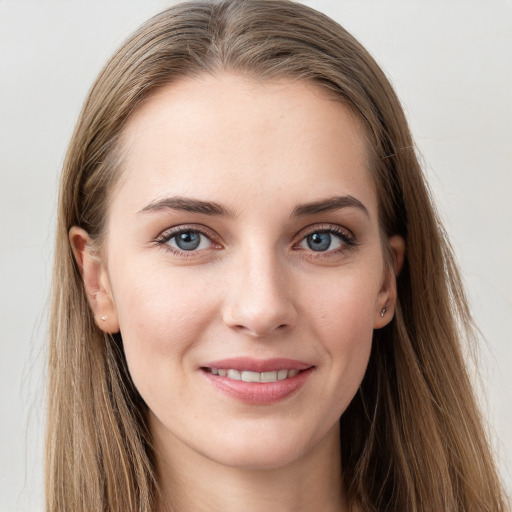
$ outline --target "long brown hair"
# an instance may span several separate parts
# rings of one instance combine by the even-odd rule
[[[82,110],[67,153],[61,181],[53,283],[49,357],[49,403],[47,437],[47,511],[151,511],[155,506],[158,490],[145,405],[132,384],[126,367],[120,335],[107,336],[95,325],[68,241],[68,230],[75,225],[83,227],[98,244],[103,234],[110,193],[118,176],[117,142],[128,118],[157,88],[186,76],[227,71],[262,80],[285,78],[314,81],[353,109],[366,127],[371,156],[371,170],[378,191],[382,231],[389,236],[400,234],[407,242],[406,262],[398,280],[398,302],[393,322],[375,333],[368,370],[357,394],[341,418],[341,454],[344,482],[350,501],[366,511],[505,511],[505,501],[461,353],[462,341],[472,338],[472,322],[454,258],[426,186],[403,111],[390,84],[369,53],[337,23],[313,9],[285,0],[225,0],[218,2],[195,1],[175,6],[154,17],[132,35],[105,66],[92,88]]]

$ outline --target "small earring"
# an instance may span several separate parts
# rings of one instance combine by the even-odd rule
[[[384,317],[386,312],[387,312],[387,308],[385,306],[381,311],[381,317]]]
[[[101,318],[102,321],[106,321],[107,317],[106,315],[102,315]]]

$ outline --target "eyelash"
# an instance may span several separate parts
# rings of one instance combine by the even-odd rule
[[[163,232],[154,242],[165,250],[183,258],[197,257],[205,249],[185,251],[169,245],[169,242],[174,238],[181,234],[188,233],[196,233],[207,238],[211,243],[213,248],[218,249],[222,248],[221,244],[215,241],[216,237],[215,233],[202,226],[193,225],[182,225]]]
[[[298,251],[304,250],[309,252],[308,257],[316,259],[327,259],[333,256],[342,254],[358,245],[357,241],[353,234],[347,229],[337,225],[329,224],[317,224],[306,228],[299,234],[299,242],[294,245],[294,249]],[[327,233],[336,237],[340,240],[342,245],[338,248],[324,251],[316,251],[298,248],[300,247],[297,246],[307,239],[308,236],[322,233]]]
[[[328,258],[333,255],[340,254],[357,246],[358,244],[353,234],[348,230],[339,226],[331,224],[319,224],[305,228],[299,235],[299,241],[293,245],[293,249],[299,251],[306,251],[310,253],[309,257],[317,258]],[[221,249],[222,245],[214,240],[218,238],[214,233],[203,226],[191,225],[182,225],[163,232],[154,242],[165,250],[184,258],[198,257],[204,249],[185,251],[175,247],[171,247],[169,243],[172,239],[183,233],[196,233],[207,238],[212,245],[208,248]],[[339,239],[342,244],[339,248],[323,251],[314,251],[300,248],[299,246],[307,237],[319,233],[327,233],[333,235]]]

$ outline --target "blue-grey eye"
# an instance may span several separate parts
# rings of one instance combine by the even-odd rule
[[[211,245],[211,241],[204,235],[197,231],[189,230],[187,231],[183,231],[171,237],[167,243],[171,246],[183,251],[191,251],[203,249],[208,247]]]
[[[336,249],[342,246],[342,241],[340,237],[327,231],[317,231],[306,236],[302,242],[301,241],[300,247],[305,249],[309,249],[316,252],[324,252],[330,250]]]
[[[309,248],[315,251],[324,251],[328,250],[331,244],[331,235],[325,231],[320,233],[314,233],[306,237],[307,243]]]

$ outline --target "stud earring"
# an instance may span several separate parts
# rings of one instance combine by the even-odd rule
[[[387,311],[387,309],[385,306],[383,309],[382,307],[381,313],[381,317],[384,317]]]
[[[102,321],[106,321],[107,317],[106,315],[102,315],[101,318]]]

